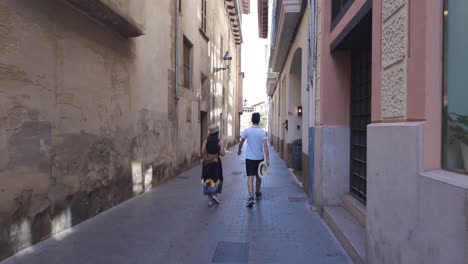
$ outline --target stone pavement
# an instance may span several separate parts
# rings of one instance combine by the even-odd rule
[[[236,146],[223,159],[225,180],[220,206],[209,207],[206,199],[202,194],[200,179],[201,168],[199,166],[184,173],[144,194],[127,201],[52,238],[23,251],[0,264],[24,264],[28,263],[41,264],[65,263],[70,264],[93,264],[110,263],[114,264],[167,263],[311,263],[328,263],[332,264],[351,263],[346,253],[323,222],[317,213],[311,209],[305,195],[277,154],[271,151],[271,161],[270,174],[264,181],[262,190],[264,198],[257,201],[253,208],[246,208],[245,204],[248,197],[245,172],[245,161],[235,153]]]

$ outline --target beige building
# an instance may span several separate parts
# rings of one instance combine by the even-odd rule
[[[292,1],[272,1],[262,0],[262,5],[271,7],[263,10],[259,18],[260,36],[265,37],[269,35],[271,47],[269,56],[269,69],[267,79],[267,93],[271,100],[270,104],[269,137],[271,143],[285,161],[288,167],[292,167],[292,147],[294,140],[302,139],[302,153],[300,158],[302,162],[303,174],[309,175],[309,128],[315,119],[314,108],[310,103],[314,96],[313,90],[309,89],[308,76],[309,38],[311,8],[307,1],[296,0]],[[304,177],[303,189],[308,193],[309,189],[308,177]],[[271,22],[270,28],[264,22],[269,15]]]
[[[266,88],[272,100],[270,140],[288,164],[289,160],[289,141],[297,137],[295,109],[299,102],[298,98],[307,100],[308,108],[302,100],[303,118],[309,113],[308,133],[302,133],[303,153],[309,155],[309,168],[304,179],[304,188],[318,211],[347,251],[355,263],[467,263],[468,241],[468,107],[466,103],[468,96],[466,68],[468,60],[466,26],[468,22],[468,2],[464,0],[426,1],[358,0],[316,0],[302,1],[262,0],[272,8],[270,73]],[[314,56],[308,57],[308,77],[304,78],[304,64],[297,63],[306,51]],[[304,28],[308,23],[309,29],[308,48],[304,46],[308,36]],[[301,85],[294,81],[302,73]],[[310,15],[300,16],[307,13],[306,5],[310,7]],[[303,90],[309,86],[309,97]],[[313,85],[304,87],[304,80]]]
[[[199,160],[200,142],[206,135],[208,122],[218,122],[222,127],[222,133],[227,144],[233,144],[238,136],[242,103],[242,78],[240,74],[241,14],[243,7],[248,8],[248,1],[229,0],[223,1],[161,0],[157,1],[99,0],[93,1],[61,0],[51,1],[5,0],[0,3],[0,260],[20,250],[83,221],[134,196],[147,191],[162,181],[195,164]],[[228,68],[226,59],[226,53],[232,57]]]

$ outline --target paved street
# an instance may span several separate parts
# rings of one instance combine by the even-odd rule
[[[100,215],[31,248],[0,264],[8,264],[33,263],[37,264],[70,263],[82,264],[89,263],[111,263],[115,264],[144,263],[211,263],[215,262],[244,263],[350,263],[345,252],[322,221],[318,214],[311,209],[304,194],[276,153],[272,153],[270,174],[264,182],[263,199],[256,202],[253,208],[245,208],[247,196],[244,161],[234,153],[232,149],[223,160],[225,180],[223,192],[220,196],[221,206],[209,207],[206,199],[202,194],[202,187],[200,183],[200,166],[192,169],[142,195],[109,210]]]

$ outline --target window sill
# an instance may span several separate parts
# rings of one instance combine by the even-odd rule
[[[465,190],[468,190],[468,175],[458,173],[450,171],[444,170],[432,170],[434,171],[430,171],[422,173],[421,176],[424,177],[437,181],[451,185],[455,187],[461,188]]]
[[[209,42],[209,38],[204,31],[200,28],[199,27],[199,31],[203,38],[208,42]]]

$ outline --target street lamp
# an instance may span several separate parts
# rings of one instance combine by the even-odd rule
[[[302,106],[297,106],[297,112],[298,116],[302,116]]]
[[[225,55],[224,55],[223,59],[225,66],[226,67],[222,67],[220,68],[216,67],[214,68],[214,72],[217,72],[223,70],[229,69],[232,58],[232,57],[229,52],[230,51],[226,51]]]

